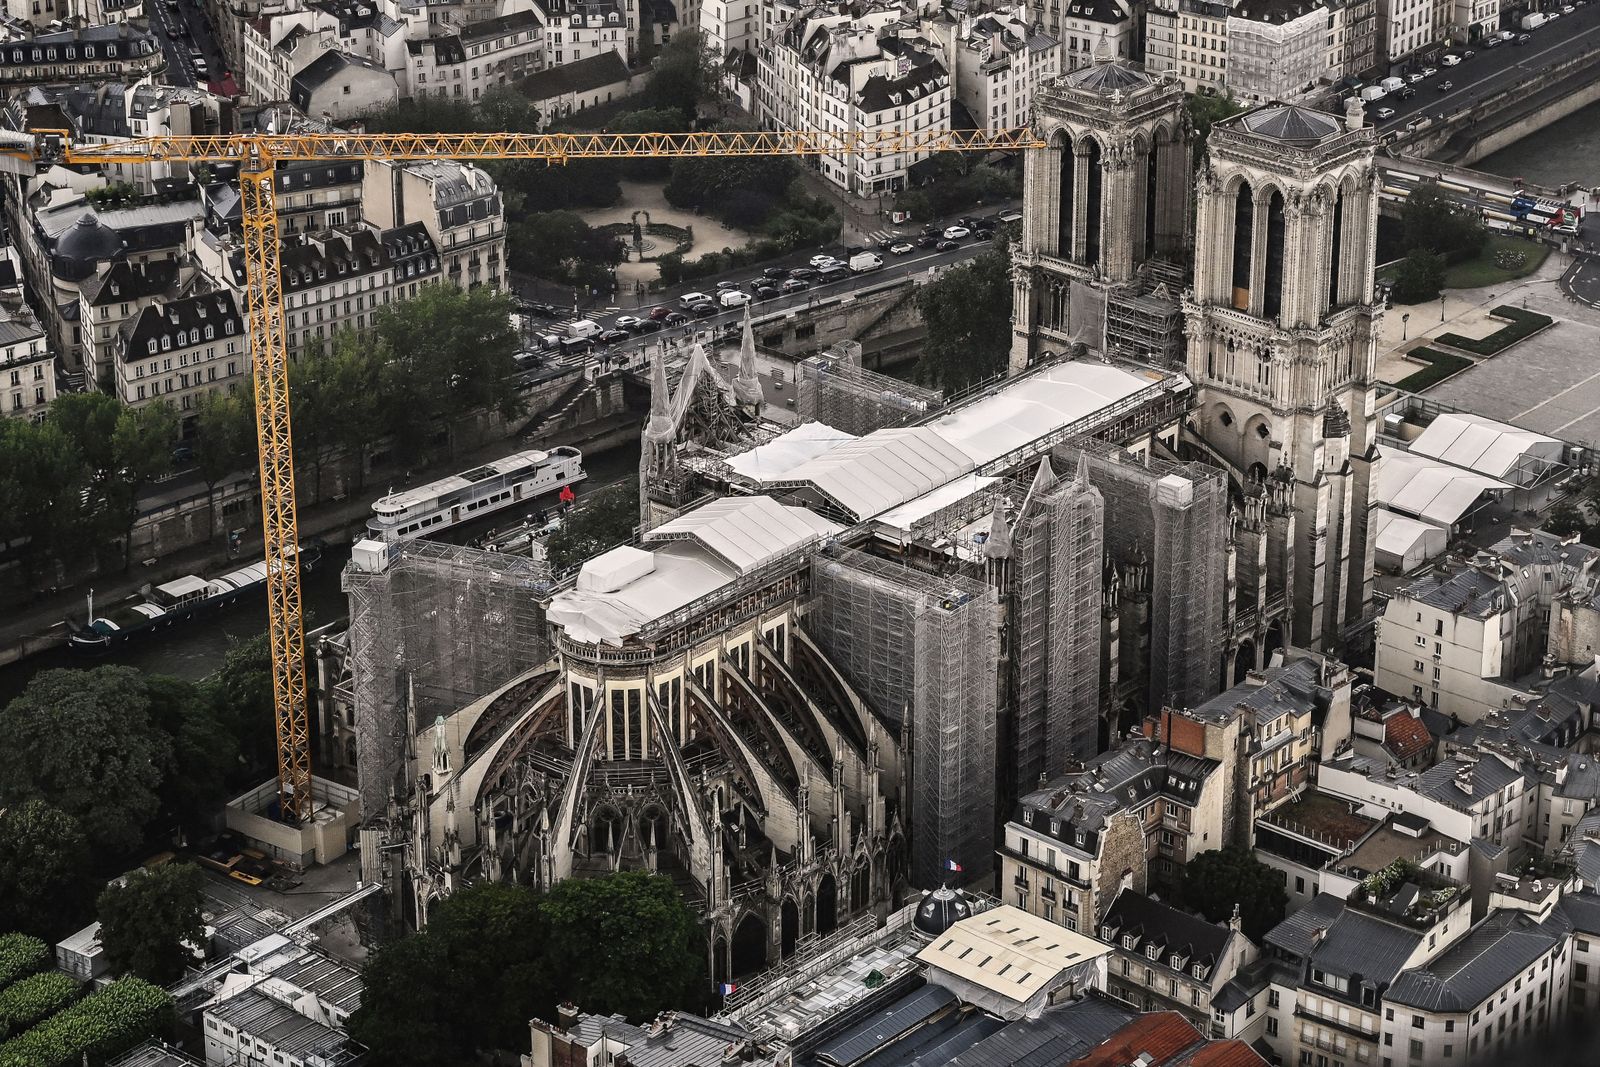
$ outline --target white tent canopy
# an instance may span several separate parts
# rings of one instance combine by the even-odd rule
[[[1443,528],[1382,509],[1374,512],[1376,565],[1380,568],[1402,574],[1411,572],[1430,560],[1444,554],[1448,546],[1449,532]]]
[[[1512,486],[1505,482],[1436,460],[1380,445],[1380,452],[1375,497],[1377,501],[1389,510],[1446,528],[1453,527],[1472,510],[1484,494],[1510,490]]]
[[[1562,464],[1564,447],[1560,440],[1474,414],[1453,412],[1438,415],[1410,445],[1413,454],[1429,457],[1494,478],[1525,486],[1534,484],[1552,467]]]

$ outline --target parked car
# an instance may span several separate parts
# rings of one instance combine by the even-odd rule
[[[761,285],[755,287],[752,292],[753,299],[757,301],[761,301],[773,298],[779,295],[779,290],[775,286],[767,285]]]
[[[1396,114],[1393,108],[1387,107],[1379,107],[1374,114],[1374,117],[1381,122],[1393,118]]]
[[[966,238],[970,236],[971,230],[965,226],[959,225],[947,227],[943,232],[943,239],[948,242]]]
[[[908,242],[900,241],[890,245],[887,250],[893,255],[902,256],[910,254],[915,251],[915,246]]]
[[[1516,36],[1513,42],[1517,46],[1526,45],[1531,40],[1531,36],[1525,32]]]
[[[1413,84],[1417,83],[1423,80],[1423,74],[1417,71],[1413,71],[1406,75],[1407,81]]]
[[[1434,77],[1438,72],[1438,68],[1431,66],[1426,66],[1420,71],[1421,75],[1423,79]]]
[[[848,269],[843,263],[836,263],[825,267],[818,270],[817,284],[825,284],[840,280],[851,275]]]
[[[782,267],[768,267],[763,270],[763,276],[768,279],[779,280],[783,279],[788,273],[787,269]]]
[[[648,320],[659,322],[668,319],[673,312],[671,308],[664,305],[655,308],[650,311],[648,315]]]
[[[740,288],[740,283],[733,280],[724,280],[716,283],[716,288],[719,292],[730,290],[736,290]]]
[[[939,235],[936,231],[935,233],[920,235],[915,242],[916,246],[920,248],[932,248],[940,239]]]
[[[599,343],[608,345],[613,344],[630,339],[631,335],[628,331],[621,329],[613,329],[604,331],[598,338]]]
[[[695,305],[703,303],[710,303],[714,298],[706,293],[698,292],[691,292],[679,297],[679,307],[683,310],[692,310]]]
[[[810,258],[809,264],[812,268],[820,270],[839,262],[833,255],[820,254]]]
[[[996,232],[991,228],[980,228],[973,231],[973,240],[981,242],[993,241]]]
[[[1462,51],[1461,56],[1464,59],[1473,58],[1476,54],[1476,50],[1468,48]]]
[[[780,292],[784,294],[790,294],[804,291],[810,288],[809,283],[805,280],[794,278],[790,278],[782,282],[779,287]]]
[[[617,328],[636,332],[642,321],[639,317],[630,315],[623,315],[616,318],[615,323]]]
[[[1442,65],[1449,67],[1457,66],[1462,62],[1461,57],[1453,54],[1447,54],[1441,58]]]
[[[1416,91],[1414,87],[1407,85],[1398,90],[1397,95],[1402,99],[1409,99],[1414,97]]]
[[[1444,93],[1451,91],[1454,87],[1453,82],[1449,80],[1445,80],[1437,86],[1439,92]]]
[[[689,316],[683,312],[677,311],[671,311],[661,320],[666,327],[672,327],[679,326],[689,321]]]
[[[646,319],[640,323],[637,332],[642,333],[650,333],[659,332],[663,327],[661,320],[651,319]]]
[[[797,267],[788,271],[788,277],[791,279],[810,279],[816,277],[816,272],[813,268],[807,267]]]
[[[750,302],[752,296],[736,288],[723,291],[720,295],[720,305],[725,308],[733,308],[742,306]]]
[[[717,313],[717,305],[707,299],[691,305],[688,309],[689,313],[695,317],[700,318],[708,317]]]
[[[944,239],[936,243],[935,250],[939,252],[945,252],[954,250],[960,247],[956,240]]]

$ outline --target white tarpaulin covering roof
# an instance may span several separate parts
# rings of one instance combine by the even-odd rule
[[[708,595],[738,578],[741,573],[785,552],[842,529],[805,509],[780,505],[766,497],[722,498],[650,532],[646,551],[624,545],[585,562],[576,587],[553,596],[546,618],[577,642],[619,644],[647,624]],[[653,565],[646,571],[638,559],[647,554]],[[615,579],[633,575],[620,585]],[[756,543],[740,546],[741,538]]]
[[[1518,473],[1512,480],[1529,485],[1545,470],[1542,463],[1530,464],[1524,473],[1514,470],[1525,455],[1554,463],[1562,462],[1563,446],[1559,440],[1477,415],[1464,413],[1445,413],[1440,415],[1409,445],[1412,453],[1433,458],[1495,478],[1507,478]]]
[[[1061,973],[1111,953],[1108,945],[1031,914],[1007,903],[958,921],[919,952],[916,959],[968,986],[957,994],[988,994],[984,1007],[1002,1014],[1014,1003],[1026,1002],[1049,989]]]
[[[845,442],[856,440],[856,436],[814,421],[804,423],[774,438],[770,441],[728,459],[728,465],[735,473],[761,484],[781,478],[797,466]]]
[[[644,538],[647,544],[686,538],[694,540],[738,572],[747,573],[807,541],[838,532],[841,528],[805,508],[785,506],[766,496],[719,498],[648,531]]]
[[[1375,496],[1378,502],[1391,510],[1444,527],[1452,527],[1467,513],[1485,492],[1512,489],[1508,483],[1429,458],[1379,445],[1380,457]]]
[[[930,426],[882,429],[862,438],[842,444],[792,469],[783,480],[810,484],[858,518],[875,515],[915,498],[972,470],[975,465],[966,453],[947,440]]]
[[[1016,385],[959,408],[933,421],[930,426],[968,455],[979,467],[1160,382],[1166,376],[1154,371],[1136,373],[1113,364],[1076,360],[1051,366],[1021,379]]]
[[[1448,546],[1449,534],[1445,529],[1380,508],[1374,514],[1376,534],[1375,552],[1379,566],[1388,566],[1404,573],[1444,553]]]
[[[881,525],[898,531],[909,531],[921,520],[984,489],[997,482],[999,478],[968,474],[937,488],[926,494],[881,514],[874,520]]]

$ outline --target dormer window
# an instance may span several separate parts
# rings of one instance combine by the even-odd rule
[[[155,338],[151,338],[148,342],[148,352],[152,354],[156,353],[158,349],[158,345]]]
[[[110,283],[109,288],[110,294],[115,297],[119,295],[119,286],[115,283]]]
[[[161,340],[161,350],[164,351],[169,350],[171,339],[169,335],[162,335]]]
[[[1153,961],[1157,959],[1158,955],[1158,950],[1156,945],[1152,944],[1146,947],[1146,952],[1147,958]]]
[[[1197,965],[1192,968],[1192,975],[1197,979],[1204,979],[1204,967],[1201,965]]]
[[[1130,950],[1135,947],[1136,939],[1132,934],[1123,936],[1123,947]]]
[[[1181,969],[1182,960],[1180,956],[1176,954],[1171,956],[1169,965],[1174,969]]]
[[[214,335],[214,327],[208,324],[204,329],[204,338],[208,341],[212,340]]]

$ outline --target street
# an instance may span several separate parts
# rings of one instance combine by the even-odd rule
[[[1427,64],[1439,70],[1434,76],[1412,84],[1417,93],[1407,101],[1392,94],[1368,109],[1369,116],[1382,107],[1393,108],[1395,116],[1375,124],[1381,130],[1403,129],[1407,123],[1421,118],[1436,119],[1462,110],[1480,98],[1516,85],[1540,69],[1600,45],[1600,0],[1592,0],[1529,33],[1530,41],[1522,46],[1508,41],[1495,48],[1485,48],[1482,41],[1447,50],[1458,55],[1469,47],[1477,53],[1453,68],[1444,65],[1436,59]],[[1439,89],[1446,81],[1454,86],[1446,93]]]
[[[166,81],[174,86],[189,87],[221,81],[228,72],[224,69],[222,53],[214,38],[210,24],[197,5],[191,0],[150,0],[146,7],[151,29],[162,43],[167,60]],[[195,50],[200,52],[206,65],[206,77],[198,77],[194,55]]]
[[[586,318],[606,329],[614,329],[619,315],[645,319],[656,307],[678,312],[682,295],[701,292],[715,298],[718,282],[733,282],[749,294],[755,284],[765,283],[762,271],[768,268],[788,270],[807,266],[811,257],[822,252],[847,260],[845,247],[833,246],[823,249],[805,249],[731,271],[686,282],[650,295],[648,301],[634,302],[625,298],[607,305],[580,307],[575,315],[570,304],[554,305],[556,316],[546,319],[532,318],[529,349],[547,357],[551,366],[573,367],[606,359],[627,363],[662,339],[703,332],[716,336],[736,329],[743,318],[744,307],[720,309],[716,314],[654,332],[644,332],[609,346],[597,344],[588,352],[564,353],[539,344],[538,335],[566,337],[573,322]],[[846,276],[830,283],[808,278],[809,289],[750,303],[752,315],[758,318],[778,312],[802,309],[823,299],[832,299],[856,289],[928,271],[932,267],[959,264],[975,257],[987,248],[987,243],[968,237],[957,242],[958,248],[940,253],[930,248],[915,248],[911,254],[897,255],[873,248],[885,263],[881,269]],[[902,239],[914,242],[927,224],[942,229],[958,221],[953,217],[926,224],[907,224],[873,233],[875,241]],[[990,218],[1016,205],[1008,203],[973,209],[974,217]]]

